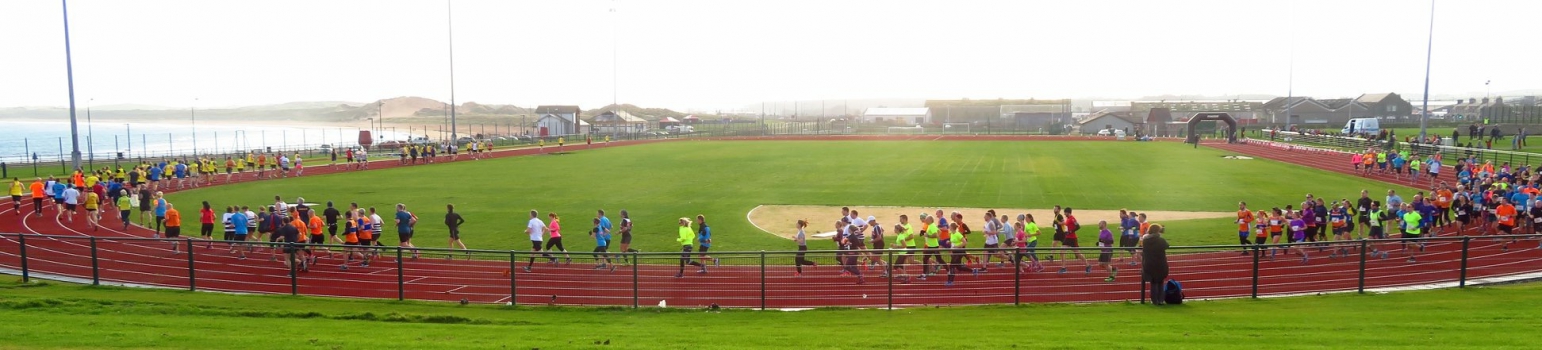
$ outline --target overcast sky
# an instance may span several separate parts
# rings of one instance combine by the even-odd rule
[[[731,1],[611,0],[518,1],[458,0],[453,2],[456,100],[486,103],[604,105],[612,101],[612,48],[619,52],[616,93],[622,103],[683,109],[734,107],[766,101],[862,98],[991,98],[1134,97],[1161,94],[1288,94],[1333,97],[1392,91],[1417,100],[1423,86],[1429,1],[869,1],[735,0]],[[446,1],[198,1],[78,0],[69,2],[77,103],[184,105],[212,107],[324,100],[367,101],[396,96],[450,97]],[[1444,1],[1436,5],[1432,94],[1482,94],[1489,79],[1494,91],[1542,87],[1536,20],[1542,1]],[[59,1],[4,0],[0,10],[0,106],[67,106],[61,7]]]

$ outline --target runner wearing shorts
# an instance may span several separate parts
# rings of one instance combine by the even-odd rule
[[[166,238],[171,239],[171,250],[174,254],[178,251],[180,234],[181,222],[181,217],[180,212],[176,210],[171,203],[164,204],[165,212],[158,216],[160,221],[165,225],[165,232]],[[164,202],[165,199],[160,200]]]
[[[1066,229],[1065,239],[1062,241],[1062,245],[1068,248],[1079,248],[1077,233],[1081,226],[1073,214],[1073,208],[1067,207],[1063,209],[1065,220],[1061,226]],[[1085,264],[1084,274],[1090,275],[1092,269],[1092,265],[1080,250],[1073,250],[1074,256]],[[1066,273],[1066,269],[1064,259],[1059,273]]]
[[[1110,230],[1106,221],[1099,221],[1099,233],[1097,245],[1101,248],[1099,253],[1098,260],[1100,268],[1106,269],[1110,275],[1103,281],[1108,282],[1114,282],[1116,278],[1118,269],[1111,264],[1113,252],[1114,238],[1112,231]]]
[[[631,249],[630,246],[632,239],[632,224],[627,210],[624,209],[620,211],[621,219],[621,223],[619,230],[621,237],[619,252],[626,253],[634,253],[638,250]],[[623,255],[622,261],[635,264],[635,256]]]
[[[1289,222],[1289,227],[1292,233],[1290,242],[1296,252],[1302,256],[1302,264],[1307,264],[1309,260],[1309,255],[1305,249],[1304,243],[1307,239],[1306,227],[1307,221],[1300,215],[1292,213],[1287,215],[1291,220]]]
[[[1407,262],[1415,262],[1415,258],[1412,252],[1407,248],[1411,245],[1417,246],[1419,250],[1423,250],[1423,243],[1417,240],[1422,236],[1421,224],[1422,220],[1422,215],[1409,204],[1404,204],[1403,209],[1403,213],[1400,218],[1402,229],[1402,240],[1403,250],[1407,258]]]

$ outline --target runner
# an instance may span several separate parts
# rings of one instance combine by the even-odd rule
[[[1498,204],[1496,208],[1498,234],[1503,235],[1509,235],[1514,234],[1514,230],[1516,226],[1516,219],[1518,212],[1515,205],[1511,204],[1512,200],[1501,197],[1497,200]],[[1501,244],[1502,251],[1507,251],[1509,242]]]
[[[163,229],[165,227],[166,213],[169,208],[169,203],[166,201],[162,192],[156,192],[154,195],[154,211],[157,236]]]
[[[1356,202],[1357,213],[1356,218],[1356,222],[1360,224],[1357,234],[1358,237],[1364,237],[1370,220],[1369,213],[1370,207],[1373,200],[1369,198],[1368,191],[1363,189],[1360,192],[1361,197]]]
[[[1335,206],[1330,210],[1329,219],[1329,225],[1333,232],[1333,237],[1340,242],[1348,241],[1350,231],[1352,227],[1348,226],[1350,221],[1350,215],[1345,204],[1340,204]],[[1341,256],[1348,257],[1349,253],[1348,249],[1344,246],[1340,246],[1330,253],[1330,260]],[[1347,203],[1347,199],[1343,202]]]
[[[602,225],[601,219],[597,217],[593,221],[594,228],[591,232],[591,237],[596,240],[596,246],[592,252],[592,256],[596,261],[597,265],[593,268],[596,270],[604,269],[609,265],[611,272],[615,269],[614,265],[610,264],[610,260],[608,254],[608,244],[610,232],[609,229]]]
[[[1253,223],[1255,219],[1252,212],[1248,210],[1245,202],[1239,202],[1239,209],[1236,213],[1236,223],[1238,226],[1238,234],[1240,243],[1241,251],[1240,255],[1244,256],[1248,255],[1248,251],[1250,243],[1249,236],[1249,225]],[[1127,215],[1121,210],[1121,220],[1127,219]]]
[[[21,207],[23,191],[23,185],[18,178],[14,178],[9,188],[9,193],[13,200],[13,210],[15,216],[21,216]]]
[[[158,222],[165,225],[165,230],[166,236],[171,242],[171,250],[174,254],[178,251],[181,222],[181,217],[180,212],[175,209],[172,204],[168,203],[167,204],[163,198],[158,200],[163,203],[164,212],[158,212]],[[191,249],[190,245],[188,248]]]
[[[68,219],[70,223],[74,223],[73,219],[77,211],[77,205],[79,204],[81,192],[74,187],[67,185],[62,182],[56,183],[59,203],[61,207],[54,220],[58,221],[61,216],[68,214]]]
[[[1298,215],[1293,213],[1286,216],[1290,219],[1289,224],[1292,234],[1290,243],[1297,253],[1301,255],[1303,265],[1309,263],[1309,255],[1305,248],[1305,242],[1307,239],[1307,220],[1303,217],[1310,211],[1303,209],[1302,214]]]
[[[566,250],[562,239],[560,221],[559,216],[554,212],[548,213],[549,222],[545,228],[550,237],[546,242],[544,249],[547,252],[554,252],[553,247],[558,251],[562,252],[565,259],[564,262],[565,265],[571,263],[571,258]],[[542,255],[550,258],[550,263],[555,264],[557,260],[554,255]]]
[[[127,231],[130,224],[130,213],[133,207],[132,204],[132,199],[127,189],[122,189],[118,198],[115,206],[119,209],[120,219],[123,225],[122,231]]]
[[[375,234],[373,220],[361,209],[355,203],[352,210],[347,212],[352,214],[356,223],[359,239],[358,249],[362,257],[361,267],[368,267],[370,262],[378,255],[378,250],[372,248],[376,243],[378,236]]]
[[[711,247],[712,241],[712,233],[710,228],[706,221],[705,216],[700,214],[696,217],[698,226],[697,233],[697,239],[699,246],[699,259],[704,266],[707,259],[712,259],[714,267],[720,265],[720,259],[708,255],[708,252]],[[699,273],[705,273],[705,266]]]
[[[1067,207],[1063,209],[1064,217],[1064,222],[1060,225],[1066,229],[1065,238],[1061,245],[1068,248],[1078,248],[1077,232],[1081,226],[1072,213],[1072,208]],[[1090,275],[1092,269],[1092,265],[1086,258],[1079,249],[1071,251],[1075,257],[1083,262],[1085,266],[1084,273]],[[1066,261],[1062,259],[1061,268],[1059,272],[1062,274],[1067,272]]]
[[[302,220],[303,223],[307,225],[309,236],[309,243],[314,245],[313,250],[325,251],[328,256],[335,255],[325,244],[327,245],[326,236],[323,232],[324,222],[320,215],[308,215],[308,220]],[[309,265],[315,265],[319,252],[311,252],[309,259]]]
[[[526,267],[523,268],[524,272],[530,272],[536,257],[534,253],[541,253],[543,237],[547,229],[546,224],[540,220],[537,210],[530,210],[530,218],[527,222],[525,232],[531,241],[532,247],[528,262]],[[556,259],[547,254],[542,254],[545,258],[550,258],[554,264]],[[510,271],[506,270],[503,275],[508,278]],[[555,213],[551,213],[552,217],[555,217]],[[552,238],[556,239],[560,234]]]
[[[707,272],[705,265],[695,261],[691,258],[691,252],[694,245],[695,236],[691,228],[691,221],[687,218],[683,217],[678,220],[679,225],[677,243],[681,245],[682,249],[682,254],[679,261],[679,270],[675,276],[677,278],[683,277],[684,266],[688,265],[700,267],[699,273],[704,274]]]
[[[41,177],[37,177],[29,186],[31,196],[35,214],[39,217],[43,217],[43,212],[44,206],[43,202],[46,197],[47,199],[46,186]]]
[[[984,261],[981,266],[983,268],[990,266],[992,257],[1000,257],[1001,263],[996,264],[999,268],[1012,259],[999,250],[1000,246],[1000,242],[1004,236],[1009,236],[1001,233],[1004,223],[996,218],[994,210],[988,210],[984,215],[984,230],[983,234],[985,238],[984,248],[988,249],[985,254]]]
[[[597,212],[596,217],[599,221],[597,227],[603,228],[605,235],[607,251],[611,245],[612,234],[614,233],[614,228],[610,219],[605,214],[604,209],[599,209]]]
[[[337,236],[338,226],[338,221],[344,214],[334,207],[334,203],[328,200],[326,204],[327,208],[323,210],[322,216],[327,227],[328,236],[332,238],[331,242],[338,244],[346,243],[346,240],[342,240]],[[348,225],[345,221],[344,226]]]
[[[628,254],[639,252],[630,248],[632,237],[632,224],[627,210],[624,209],[620,211],[621,219],[621,225],[619,230],[621,235],[620,252],[623,253],[622,260],[630,264],[635,264],[637,263],[635,254]]]
[[[1097,245],[1101,248],[1098,259],[1099,263],[1099,267],[1109,271],[1109,276],[1103,280],[1106,282],[1114,282],[1116,278],[1118,269],[1111,264],[1114,240],[1113,233],[1109,229],[1106,221],[1099,221],[1099,233]]]
[[[445,223],[449,229],[448,248],[454,250],[457,246],[464,251],[468,249],[460,239],[460,226],[466,222],[461,215],[455,212],[454,204],[447,204],[447,212],[445,216]],[[453,259],[453,254],[446,254],[446,259]],[[469,251],[464,253],[470,258],[469,257]],[[329,203],[329,211],[330,209],[330,201]]]
[[[921,213],[919,218],[922,223],[921,233],[924,239],[925,247],[923,254],[923,271],[918,279],[924,281],[927,277],[936,273],[939,266],[944,263],[940,253],[940,230],[934,222],[934,218],[925,213]],[[936,264],[931,263],[935,258]]]
[[[866,221],[871,228],[871,233],[868,238],[870,242],[869,249],[865,251],[869,254],[869,261],[877,261],[877,265],[882,270],[880,278],[887,278],[889,275],[889,262],[883,258],[883,251],[886,247],[886,242],[884,239],[884,228],[877,220],[875,216],[868,216]],[[869,267],[870,271],[873,268]]]
[[[232,229],[232,237],[228,240],[232,241],[230,248],[230,254],[236,255],[243,261],[246,257],[246,253],[239,248],[240,242],[244,242],[247,238],[249,232],[248,227],[250,220],[244,211],[233,210],[230,214],[228,219],[229,225]]]
[[[344,230],[343,240],[345,260],[340,266],[340,270],[348,270],[348,264],[352,262],[355,255],[359,255],[362,261],[368,257],[360,249],[359,221],[355,216],[355,211],[345,211],[342,215]],[[367,261],[360,266],[368,266]]]
[[[1407,261],[1411,263],[1416,261],[1413,253],[1409,251],[1408,246],[1411,245],[1417,246],[1418,250],[1422,251],[1424,246],[1422,242],[1417,240],[1421,237],[1422,231],[1419,223],[1422,221],[1422,217],[1418,211],[1414,210],[1410,204],[1403,204],[1403,213],[1400,219],[1402,227],[1402,249],[1405,254]]]
[[[969,271],[976,276],[978,276],[980,269],[968,269],[964,263],[965,253],[962,247],[964,244],[964,235],[959,232],[960,223],[955,221],[949,224],[949,227],[940,231],[942,245],[944,249],[950,252],[949,263],[946,268],[948,273],[944,286],[954,286],[955,271]]]
[[[1053,209],[1054,220],[1052,226],[1054,233],[1052,237],[1051,246],[1053,254],[1047,255],[1050,261],[1059,260],[1063,262],[1065,254],[1063,250],[1057,249],[1064,243],[1066,236],[1066,229],[1063,224],[1065,221],[1061,205],[1055,205]],[[1065,273],[1063,266],[1060,273]]]
[[[98,208],[101,202],[99,195],[95,192],[87,192],[85,200],[83,201],[86,212],[86,218],[89,225],[93,231],[99,230],[100,217],[98,215]]]
[[[803,266],[808,265],[817,267],[817,263],[806,259],[807,243],[805,229],[809,223],[805,219],[801,219],[796,222],[797,233],[793,239],[797,245],[797,252],[795,256],[795,270],[794,277],[801,277],[803,272]]]
[[[235,230],[231,218],[235,213],[238,208],[231,206],[227,206],[225,211],[222,215],[220,221],[223,227],[223,232],[222,239],[228,244],[233,241]]]
[[[301,272],[308,272],[308,267],[302,254],[303,252],[298,245],[303,243],[299,229],[294,223],[296,219],[288,217],[284,217],[282,212],[276,212],[269,215],[277,218],[273,221],[281,224],[274,231],[274,237],[280,238],[280,242],[284,247],[282,252],[288,256],[283,260],[285,267],[292,270],[297,269]]]
[[[206,249],[212,249],[212,236],[214,228],[214,212],[211,205],[206,201],[202,201],[202,207],[199,211],[200,233],[201,238],[206,240]]]
[[[419,252],[411,242],[413,235],[413,229],[418,219],[415,214],[410,212],[405,209],[405,204],[399,203],[396,206],[395,220],[399,235],[399,247],[404,248],[409,248],[412,252],[411,259],[415,260],[420,256]]]

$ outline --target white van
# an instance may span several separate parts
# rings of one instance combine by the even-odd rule
[[[1375,118],[1354,118],[1347,121],[1344,127],[1341,131],[1344,134],[1354,134],[1359,133],[1376,134],[1380,132],[1379,124],[1379,120]]]

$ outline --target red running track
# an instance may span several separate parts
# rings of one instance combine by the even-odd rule
[[[644,254],[644,264],[620,266],[617,270],[594,270],[590,256],[576,253],[573,264],[553,265],[537,261],[531,273],[518,270],[506,277],[511,255],[524,267],[527,256],[519,252],[475,252],[475,259],[445,260],[442,254],[397,263],[387,257],[366,268],[353,261],[345,272],[340,259],[323,258],[311,271],[295,274],[293,291],[289,271],[262,248],[243,260],[229,254],[224,243],[193,241],[191,277],[187,252],[171,253],[168,241],[147,239],[153,232],[134,225],[125,230],[117,219],[103,219],[109,227],[91,231],[78,216],[75,223],[55,221],[53,209],[46,208],[43,216],[20,215],[7,205],[0,213],[0,231],[47,235],[26,237],[28,271],[38,276],[79,281],[92,279],[92,243],[96,246],[97,273],[102,282],[178,288],[230,292],[378,298],[404,297],[408,299],[494,303],[513,301],[522,304],[599,305],[654,305],[663,299],[673,306],[702,306],[714,303],[727,307],[751,307],[888,306],[994,304],[1018,302],[1090,302],[1136,300],[1141,296],[1137,267],[1120,262],[1125,269],[1114,282],[1104,282],[1104,271],[1085,274],[1079,261],[1070,265],[1068,273],[1056,273],[1053,261],[1046,272],[1012,273],[1009,269],[995,268],[978,275],[960,274],[954,286],[943,286],[944,276],[908,283],[872,276],[878,271],[871,270],[865,284],[857,285],[855,277],[841,277],[836,267],[806,267],[802,277],[794,276],[791,255],[769,252],[762,267],[759,253],[712,253],[725,263],[700,275],[688,267],[683,278],[675,278],[677,254]],[[1293,255],[1258,261],[1258,291],[1261,296],[1354,290],[1360,286],[1360,255],[1332,258],[1312,247],[1308,263]],[[1190,298],[1244,297],[1252,294],[1254,258],[1220,247],[1172,250],[1172,277],[1183,282]],[[1381,243],[1376,248],[1394,250],[1391,259],[1365,258],[1364,288],[1381,288],[1458,281],[1463,243],[1457,238],[1430,243],[1413,263],[1406,262],[1391,243]],[[1541,271],[1542,252],[1534,239],[1505,246],[1504,242],[1485,238],[1468,241],[1468,278],[1506,276]],[[1347,171],[1347,158],[1336,154],[1279,150],[1261,145],[1221,145],[1212,146],[1230,152],[1285,161],[1332,171]],[[21,267],[19,236],[7,233],[0,241],[0,266],[15,274]],[[535,154],[535,149],[496,151],[499,157]],[[824,264],[833,260],[829,252],[810,252],[809,258]],[[910,139],[906,137],[822,137],[817,139]],[[993,139],[1065,140],[1053,137],[989,137]],[[312,165],[307,176],[338,171]],[[374,169],[397,167],[394,161],[379,161],[370,166]],[[31,213],[30,203],[23,204],[22,212]],[[611,146],[649,142],[615,142]]]

